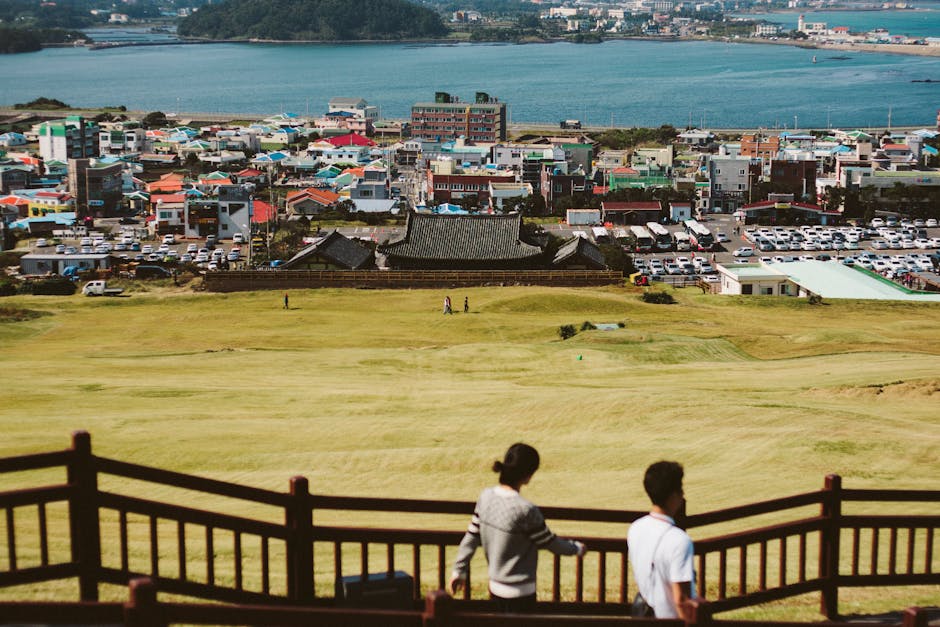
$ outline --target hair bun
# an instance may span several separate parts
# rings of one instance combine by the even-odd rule
[[[492,467],[492,471],[495,472],[500,473],[502,472],[504,468],[504,464],[501,462],[497,460],[498,461],[495,461]]]

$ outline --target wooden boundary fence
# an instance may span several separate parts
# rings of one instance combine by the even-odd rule
[[[715,618],[707,602],[692,599],[686,607],[688,615],[687,620],[629,618],[622,616],[581,616],[548,611],[556,608],[542,607],[537,614],[511,615],[493,614],[486,608],[456,601],[442,591],[431,592],[425,597],[423,607],[411,610],[347,609],[308,607],[277,607],[269,605],[216,605],[159,601],[157,597],[157,587],[150,579],[142,578],[129,582],[129,599],[125,603],[79,602],[0,602],[0,624],[61,624],[74,626],[80,624],[134,627],[167,627],[174,624],[200,625],[277,625],[281,627],[602,627],[626,626],[635,627],[796,627],[807,623],[768,621],[728,621]],[[928,613],[921,608],[912,607],[902,611],[901,627],[928,627]],[[836,623],[812,623],[816,625],[838,625],[842,627],[871,627],[871,622],[844,621]]]
[[[207,272],[204,279],[207,291],[226,292],[253,290],[278,290],[334,287],[339,288],[406,289],[432,288],[436,289],[487,286],[532,285],[560,287],[593,286],[624,283],[623,273],[619,271],[561,270],[531,271],[379,271],[335,271],[270,270],[266,271],[241,271]]]
[[[327,496],[311,494],[305,477],[292,477],[288,493],[266,490],[94,456],[88,432],[75,432],[71,449],[0,459],[0,474],[51,468],[65,468],[67,482],[0,492],[0,512],[7,537],[0,551],[0,587],[77,577],[81,602],[97,602],[99,584],[125,584],[146,577],[162,592],[240,604],[333,606],[335,598],[317,594],[314,573],[327,573],[329,585],[350,574],[344,571],[344,550],[358,556],[360,580],[365,580],[377,555],[385,567],[370,570],[393,577],[401,553],[411,554],[412,602],[420,606],[423,589],[443,589],[450,569],[444,552],[460,543],[462,529],[441,531],[407,528],[353,528],[314,524],[315,510],[390,512],[404,523],[415,514],[455,514],[469,517],[473,502]],[[830,474],[821,490],[688,516],[683,523],[695,540],[698,597],[708,598],[707,615],[816,591],[822,594],[822,613],[831,619],[837,618],[840,587],[940,584],[940,553],[935,548],[940,515],[845,515],[844,504],[918,503],[940,505],[940,490],[844,490],[839,477]],[[569,615],[625,616],[634,587],[630,587],[625,528],[645,512],[639,511],[544,507],[546,519],[623,524],[624,532],[614,537],[580,537],[590,549],[584,558],[552,558],[551,597],[538,607]],[[283,512],[283,524],[108,491],[99,488],[99,478],[117,477],[275,508]],[[819,513],[794,517],[786,522],[713,537],[696,537],[696,528],[809,507]],[[131,561],[129,521],[143,519],[150,562]],[[69,556],[51,554],[50,530],[67,528]],[[258,572],[246,573],[248,539],[259,548],[254,560]],[[480,608],[468,585],[456,608]],[[22,558],[18,550],[27,537],[37,538],[35,550]],[[332,564],[313,561],[325,546],[332,554]],[[284,591],[274,590],[271,584],[275,573],[286,582]],[[592,584],[584,574],[589,559],[597,580]],[[223,537],[230,542],[231,556],[216,543]],[[459,612],[446,625],[485,624],[459,621]],[[200,573],[192,572],[193,553],[198,553]],[[176,537],[167,550],[167,535]],[[756,574],[747,570],[756,562]]]

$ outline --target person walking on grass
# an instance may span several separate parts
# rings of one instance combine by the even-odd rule
[[[484,489],[478,500],[468,528],[460,544],[449,587],[454,594],[465,588],[471,559],[478,547],[482,546],[488,563],[489,591],[498,612],[515,613],[533,611],[536,601],[536,575],[539,549],[546,549],[557,555],[584,555],[585,545],[580,542],[558,538],[548,527],[538,507],[520,495],[521,488],[530,482],[540,463],[538,451],[527,444],[515,443],[508,449],[502,462],[496,461],[493,465],[493,471],[499,473],[499,485]]]
[[[285,310],[289,310],[289,294],[285,291],[284,298],[284,303],[283,307]]]
[[[470,312],[469,311],[469,306],[468,297],[465,297],[464,302],[463,310],[465,314]]]
[[[452,314],[452,309],[451,300],[449,296],[445,296],[443,307],[443,314]]]

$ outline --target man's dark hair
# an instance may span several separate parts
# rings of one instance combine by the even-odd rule
[[[683,467],[679,463],[670,461],[659,461],[649,466],[644,476],[644,487],[653,504],[663,508],[668,499],[673,493],[681,490],[684,473]]]

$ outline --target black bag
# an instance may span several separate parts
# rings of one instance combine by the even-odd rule
[[[656,617],[653,609],[645,600],[639,592],[635,596],[631,609],[631,617],[637,618],[652,617]]]

